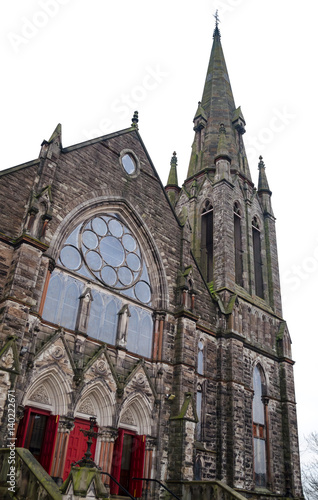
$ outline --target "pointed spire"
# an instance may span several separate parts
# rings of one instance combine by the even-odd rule
[[[271,195],[272,194],[269,188],[269,186],[265,170],[265,165],[263,161],[263,157],[261,156],[260,155],[259,160],[260,160],[258,166],[259,171],[258,188],[258,192],[266,192],[270,194]]]
[[[272,192],[270,191],[265,170],[265,165],[262,156],[260,156],[259,159],[260,160],[258,166],[259,170],[258,189],[258,195],[260,199],[263,208],[264,214],[268,214],[274,217],[273,211],[271,203],[271,198]]]
[[[171,159],[170,166],[170,171],[168,179],[167,186],[178,186],[177,169],[177,159],[176,152],[173,152],[173,155]]]
[[[174,207],[176,200],[178,193],[179,195],[180,189],[178,185],[177,166],[177,156],[176,152],[173,152],[173,155],[171,159],[170,166],[170,170],[167,184],[165,188],[171,203]]]
[[[188,179],[199,172],[207,169],[213,167],[213,161],[217,154],[219,143],[219,126],[222,122],[226,130],[228,155],[232,160],[232,167],[239,171],[246,179],[251,180],[250,174],[242,137],[245,131],[245,121],[241,109],[236,107],[221,43],[218,12],[214,16],[216,21],[213,38],[213,43],[205,82],[201,101],[197,110],[194,120],[195,137],[192,148],[192,152],[187,177]]]

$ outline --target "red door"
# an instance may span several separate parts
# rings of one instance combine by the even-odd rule
[[[44,439],[42,444],[40,456],[39,461],[45,470],[50,474],[53,458],[53,449],[54,451],[57,436],[59,417],[60,416],[50,415],[47,420]]]
[[[132,453],[131,461],[130,480],[130,487],[129,491],[132,492],[132,495],[137,498],[142,496],[142,481],[133,481],[133,478],[142,478],[144,470],[144,459],[145,453],[146,435],[135,435],[134,438]]]
[[[133,481],[134,476],[139,478],[143,477],[145,448],[146,436],[139,436],[132,432],[122,429],[118,429],[118,437],[115,443],[114,448],[112,468],[112,474],[117,481],[131,494],[136,497],[141,497],[142,491],[142,481]],[[124,496],[124,492],[120,488],[114,481],[110,481],[110,493],[114,495],[120,494]]]
[[[23,447],[29,449],[34,456],[48,473],[50,473],[57,434],[59,417],[60,416],[52,415],[47,411],[29,407],[25,407],[24,418],[20,421],[17,433],[17,447]]]
[[[66,479],[69,473],[71,468],[71,464],[78,461],[83,458],[85,453],[87,449],[87,439],[81,431],[80,429],[89,430],[90,426],[90,422],[79,418],[75,418],[74,424],[75,424],[74,428],[70,434],[67,453],[64,470],[63,479],[64,480]],[[95,452],[96,446],[96,438],[94,438],[91,448],[92,458],[94,459]],[[95,426],[93,430],[97,431],[97,426]]]
[[[112,464],[112,470],[111,474],[119,483],[120,481],[121,463],[123,447],[124,431],[123,429],[118,429],[118,436],[114,444],[114,448]],[[110,483],[110,493],[116,495],[118,494],[119,490],[119,486],[112,480]]]

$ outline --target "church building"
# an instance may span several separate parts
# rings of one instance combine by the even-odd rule
[[[217,22],[203,92],[194,116],[194,140],[186,179],[181,187],[178,182],[176,152],[172,154],[168,183],[164,188],[140,134],[137,111],[129,128],[64,148],[60,124],[49,139],[42,142],[39,158],[0,172],[0,446],[6,447],[8,434],[9,394],[16,395],[16,447],[27,448],[59,486],[69,476],[71,464],[83,458],[87,440],[82,431],[89,428],[91,416],[96,420],[91,456],[102,471],[109,474],[135,498],[141,498],[149,487],[148,499],[158,498],[162,488],[141,478],[157,479],[183,499],[200,499],[212,483],[249,498],[302,498],[291,339],[282,312],[274,211],[263,158],[259,159],[258,187],[253,184],[243,141],[246,126],[241,107],[236,106],[223,53],[219,28]],[[124,490],[106,474],[101,475],[113,498],[125,496]]]

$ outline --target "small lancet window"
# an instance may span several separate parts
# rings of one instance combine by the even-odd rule
[[[207,200],[201,214],[201,263],[202,269],[208,283],[213,280],[213,208],[210,202]]]
[[[254,217],[252,223],[253,250],[254,264],[255,288],[255,294],[261,298],[264,298],[264,293],[263,278],[262,269],[261,246],[261,239],[260,228],[259,223],[256,217]]]
[[[127,174],[131,175],[135,173],[136,171],[136,164],[135,160],[132,156],[131,154],[125,154],[121,159],[123,167]]]
[[[203,374],[203,369],[204,369],[203,365],[204,359],[204,354],[203,349],[204,351],[204,346],[201,340],[200,340],[198,344],[198,349],[197,366],[197,370],[198,374]]]
[[[253,375],[253,387],[254,391],[253,404],[253,433],[254,455],[254,477],[256,486],[266,487],[267,477],[267,467],[266,446],[267,434],[265,414],[265,408],[264,399],[266,395],[265,380],[263,370],[258,366],[256,366]]]
[[[202,388],[201,384],[198,384],[197,388],[196,399],[196,409],[198,420],[197,424],[196,425],[196,438],[199,442],[202,438]]]
[[[238,285],[243,286],[243,261],[242,240],[241,217],[241,212],[239,206],[237,202],[235,202],[234,207],[234,237],[235,259],[235,281]]]

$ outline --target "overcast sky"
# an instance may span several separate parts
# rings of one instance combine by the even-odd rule
[[[58,123],[62,123],[63,146],[67,146],[131,126],[133,111],[139,110],[139,130],[164,185],[167,179],[172,151],[177,150],[180,186],[185,178],[193,136],[193,117],[202,93],[212,41],[215,9],[219,10],[221,38],[236,105],[241,106],[247,125],[244,137],[253,179],[257,184],[257,167],[259,154],[263,156],[270,187],[273,193],[272,202],[277,221],[277,231],[284,313],[292,338],[301,451],[305,448],[303,436],[318,428],[317,371],[318,332],[314,313],[317,308],[315,288],[318,275],[318,227],[311,215],[316,212],[318,176],[315,153],[318,85],[316,46],[316,24],[312,0],[255,0],[163,0],[159,2],[142,0],[17,0],[1,4],[2,63],[1,126],[2,148],[0,170],[37,158],[42,140],[49,138]]]

